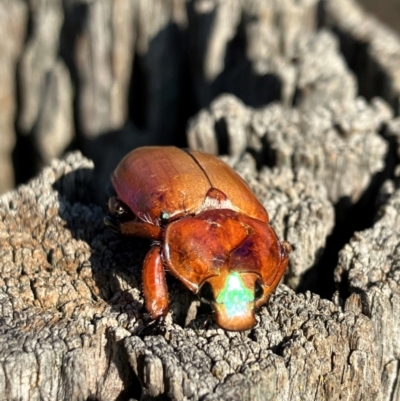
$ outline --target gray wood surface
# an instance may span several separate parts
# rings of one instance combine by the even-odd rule
[[[0,121],[0,192],[13,186],[13,173],[26,177],[48,163],[33,180],[0,195],[0,400],[293,400],[400,400],[399,379],[399,225],[400,199],[399,38],[361,10],[353,0],[258,1],[194,0],[187,1],[129,0],[0,0],[0,28],[3,33],[0,45],[0,97],[3,106]],[[144,240],[121,238],[103,225],[106,202],[105,187],[112,167],[131,147],[152,143],[173,143],[188,121],[186,134],[189,147],[219,154],[243,176],[270,214],[271,223],[281,237],[296,245],[285,278],[268,304],[258,311],[256,328],[240,333],[226,332],[207,320],[209,314],[180,282],[168,277],[171,310],[163,327],[153,326],[144,310],[141,289],[141,266],[150,244]],[[59,157],[74,141],[94,159],[95,164],[77,152]]]
[[[355,400],[376,399],[380,393],[378,358],[374,350],[376,344],[371,320],[362,314],[358,296],[350,297],[344,308],[309,292],[297,295],[284,284],[258,315],[259,324],[254,330],[238,333],[227,332],[212,324],[204,327],[205,313],[182,325],[193,297],[175,280],[169,281],[171,311],[164,330],[145,335],[140,334],[149,321],[142,311],[143,300],[140,291],[141,269],[146,243],[130,239],[122,239],[102,225],[102,209],[91,202],[93,165],[76,152],[45,169],[34,181],[0,197],[1,278],[0,393],[7,399],[33,400],[38,399],[124,399],[140,397],[141,390],[145,400],[165,393],[170,399],[276,399],[335,399],[339,396]],[[314,233],[324,230],[315,223],[317,216],[328,226],[332,224],[332,209],[326,200],[326,191],[311,180],[294,182],[288,169],[272,171],[264,169],[258,180],[253,177],[250,183],[272,214],[281,231],[285,219],[287,231],[300,232],[303,225]],[[246,176],[255,167],[252,159],[246,155],[238,169]],[[300,251],[305,249],[312,236],[301,235]],[[304,259],[312,259],[313,247]],[[263,183],[268,183],[268,195]]]
[[[12,160],[12,154],[16,141],[16,136],[14,127],[14,123],[18,111],[17,106],[17,97],[15,73],[18,61],[22,51],[27,25],[28,12],[26,3],[21,0],[10,0],[6,1],[2,1],[0,8],[0,24],[2,32],[2,36],[8,40],[2,40],[0,44],[0,96],[2,107],[2,111],[0,114],[0,128],[1,132],[0,149],[0,193],[13,187],[15,183],[14,178],[14,170]]]
[[[351,240],[340,253],[338,266],[335,271],[335,280],[346,287],[349,292],[359,294],[363,313],[371,319],[376,336],[375,351],[382,377],[382,399],[387,400],[398,399],[400,392],[398,380],[398,369],[400,345],[399,331],[400,292],[399,270],[400,262],[400,195],[399,182],[387,181],[382,189],[382,204],[372,228],[356,233]]]
[[[342,198],[348,197],[350,203],[356,203],[371,182],[372,175],[383,170],[388,147],[387,143],[377,131],[390,120],[392,114],[388,105],[378,97],[369,104],[362,98],[354,98],[345,102],[327,101],[315,95],[319,105],[307,105],[302,108],[287,108],[277,103],[258,109],[247,107],[232,95],[223,95],[212,102],[209,109],[201,111],[191,119],[188,129],[188,140],[191,148],[218,154],[218,145],[227,137],[228,154],[234,158],[239,156],[248,147],[267,162],[277,167],[288,167],[295,172],[306,168],[316,180],[325,183],[330,182],[326,186],[329,198],[335,204]],[[337,76],[338,85],[342,78]]]

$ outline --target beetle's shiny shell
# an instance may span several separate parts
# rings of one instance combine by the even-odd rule
[[[268,222],[268,214],[244,181],[234,170],[214,156],[196,151],[186,151],[173,147],[143,147],[130,152],[120,163],[112,175],[112,182],[118,196],[132,211],[138,218],[157,224],[162,216],[167,219],[175,219],[183,215],[192,214],[199,210],[205,199],[208,191],[212,188],[216,188],[223,192],[231,202],[234,209],[239,212],[264,222]]]

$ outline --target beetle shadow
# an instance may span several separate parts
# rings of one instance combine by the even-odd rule
[[[90,267],[96,291],[90,290],[94,301],[100,298],[108,304],[113,311],[127,314],[129,318],[141,319],[143,304],[139,295],[140,291],[141,263],[148,249],[148,241],[141,239],[124,238],[115,233],[104,225],[103,220],[106,214],[107,206],[98,204],[98,199],[103,197],[107,192],[106,188],[103,195],[99,196],[99,191],[96,187],[94,176],[95,172],[90,168],[79,168],[63,175],[54,182],[53,188],[57,193],[59,205],[58,214],[64,222],[64,226],[75,240],[85,242],[90,248],[90,258],[82,261],[75,271],[78,277],[82,268]]]

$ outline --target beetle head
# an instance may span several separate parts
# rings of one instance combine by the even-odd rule
[[[170,271],[187,287],[199,295],[201,300],[210,304],[213,308],[217,324],[228,330],[245,330],[251,328],[256,324],[255,309],[266,303],[269,296],[278,284],[286,268],[288,261],[289,245],[285,247],[278,239],[275,232],[269,224],[230,210],[207,210],[194,217],[186,217],[168,225],[164,238],[163,251],[164,260]]]
[[[236,331],[250,329],[256,324],[255,313],[255,308],[259,305],[265,303],[268,296],[267,292],[263,288],[261,284],[260,278],[257,274],[244,272],[227,272],[207,279],[201,286],[199,292],[200,299],[204,302],[209,303],[213,307],[217,324],[224,329]]]

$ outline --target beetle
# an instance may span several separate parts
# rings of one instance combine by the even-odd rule
[[[142,147],[134,150],[124,157],[112,174],[111,181],[117,195],[110,198],[108,203],[109,213],[104,223],[124,235],[145,237],[154,241],[143,262],[142,283],[145,307],[153,319],[164,318],[169,308],[165,271],[169,272],[194,293],[199,295],[201,301],[211,304],[217,324],[224,329],[235,331],[252,328],[256,324],[255,309],[266,303],[270,295],[276,288],[287,267],[291,245],[285,241],[280,241],[269,223],[268,213],[254,195],[245,181],[228,165],[214,156],[198,151],[184,150],[173,147]]]

